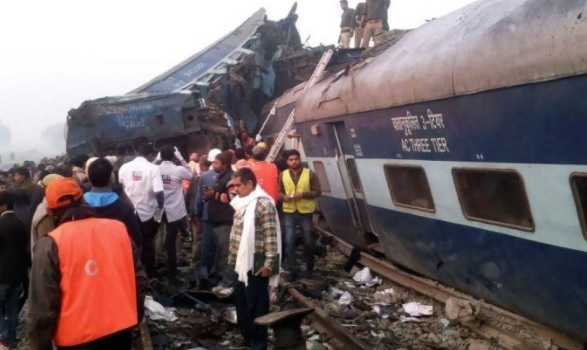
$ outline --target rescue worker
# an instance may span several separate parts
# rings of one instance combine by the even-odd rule
[[[229,265],[234,265],[238,280],[235,285],[235,300],[237,315],[237,324],[244,341],[238,347],[247,347],[253,349],[267,349],[267,327],[254,325],[255,318],[269,314],[269,284],[276,289],[279,282],[281,239],[277,211],[271,197],[258,186],[253,171],[248,168],[241,168],[232,176],[232,182],[238,196],[230,202],[235,211],[234,220],[230,236],[230,250],[228,260]]]
[[[286,265],[289,270],[291,279],[297,278],[298,268],[296,263],[295,246],[295,229],[298,224],[301,227],[305,249],[306,273],[309,277],[312,275],[314,264],[315,243],[312,236],[313,227],[312,220],[312,216],[316,209],[316,200],[321,194],[318,179],[314,172],[307,168],[303,168],[301,165],[300,153],[296,150],[287,150],[284,155],[289,169],[284,171],[280,174],[279,181],[279,197],[283,202],[284,221],[286,245]]]
[[[365,3],[366,2],[361,2],[359,3],[358,3],[355,9],[354,18],[355,23],[354,42],[354,48],[359,48],[361,47],[361,43],[364,33],[364,25],[362,22],[362,17],[364,13]]]
[[[136,247],[141,247],[141,231],[140,222],[131,203],[122,199],[119,195],[114,192],[112,188],[115,180],[113,164],[104,158],[98,158],[91,163],[87,169],[87,173],[89,181],[92,185],[92,189],[84,194],[84,201],[93,208],[97,217],[101,218],[117,220],[124,224],[128,232]]]
[[[383,21],[385,14],[390,4],[390,0],[366,0],[362,22],[365,26],[362,42],[362,48],[368,48],[372,38],[375,46],[381,42],[383,31]]]
[[[187,215],[185,200],[182,188],[182,182],[185,180],[190,181],[193,177],[192,172],[185,167],[180,166],[176,166],[173,162],[174,157],[181,161],[183,158],[179,151],[170,146],[166,146],[161,151],[161,156],[162,162],[159,168],[162,178],[165,196],[163,222],[166,228],[165,241],[164,240],[167,258],[167,275],[170,280],[175,282],[177,271],[177,252],[176,247],[178,231],[181,230]]]
[[[214,266],[215,271],[220,280],[218,285],[212,289],[213,292],[225,295],[230,295],[233,291],[232,286],[233,282],[232,273],[227,265],[227,261],[230,233],[233,222],[234,211],[230,204],[233,190],[232,179],[233,172],[231,168],[231,162],[233,154],[228,150],[217,155],[213,163],[214,170],[219,174],[216,182],[213,188],[207,187],[203,188],[203,198],[208,201],[208,213],[209,219],[212,223],[212,229],[216,247]]]
[[[126,194],[134,206],[141,222],[141,239],[142,243],[141,250],[141,260],[146,270],[148,277],[152,278],[156,277],[155,260],[155,252],[154,241],[162,218],[164,201],[164,189],[159,167],[149,162],[158,154],[151,143],[144,143],[139,146],[138,156],[133,160],[125,164],[120,168],[119,175],[119,180],[123,187]]]
[[[132,338],[131,330],[143,316],[144,290],[146,279],[132,242],[123,223],[113,220],[95,218],[92,209],[83,205],[82,190],[72,178],[55,179],[46,189],[47,208],[57,227],[49,235],[40,239],[35,246],[31,278],[30,314],[31,322],[30,338],[32,350],[52,350],[52,342],[60,349],[131,349]]]
[[[349,48],[351,39],[353,35],[355,25],[354,20],[354,9],[348,7],[348,0],[341,0],[340,5],[343,12],[341,18],[339,44],[342,48]]]
[[[27,272],[30,260],[27,253],[28,237],[28,232],[26,226],[16,216],[14,212],[14,206],[16,199],[16,194],[9,191],[4,191],[0,193],[0,349],[7,349],[16,345],[16,333],[18,324],[19,306],[19,298],[28,277]]]

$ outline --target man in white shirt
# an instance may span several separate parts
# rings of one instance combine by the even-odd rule
[[[153,159],[156,155],[156,151],[151,143],[144,143],[137,148],[139,156],[122,166],[119,171],[119,181],[123,186],[126,194],[133,204],[141,222],[142,245],[141,250],[141,260],[145,268],[149,278],[156,277],[154,240],[158,230],[164,203],[164,189],[159,167],[151,163],[148,159]]]
[[[164,217],[163,221],[166,226],[165,246],[167,258],[167,275],[170,280],[175,280],[177,273],[177,259],[176,244],[178,232],[181,228],[187,215],[185,200],[182,187],[182,182],[191,180],[193,176],[191,171],[186,167],[178,166],[173,163],[174,156],[183,164],[187,165],[181,154],[171,146],[167,146],[162,149],[160,154],[162,162],[159,168],[163,182],[165,199],[164,204]]]

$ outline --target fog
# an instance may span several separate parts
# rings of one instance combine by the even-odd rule
[[[269,19],[281,19],[288,13],[293,1],[279,0],[229,0],[201,1],[175,0],[171,1],[135,0],[90,2],[73,0],[35,1],[20,0],[0,3],[0,122],[0,154],[15,152],[18,159],[27,157],[35,159],[64,152],[63,127],[68,110],[78,107],[84,100],[123,94],[143,84],[208,45],[235,28],[261,7],[267,8]],[[341,11],[337,0],[299,0],[298,5],[298,26],[303,40],[309,37],[308,45],[333,44],[337,38]],[[392,0],[389,15],[390,27],[401,29],[419,27],[428,19],[441,16],[472,2],[472,0]],[[358,1],[350,0],[351,8]]]

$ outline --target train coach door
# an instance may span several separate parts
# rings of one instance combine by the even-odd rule
[[[338,122],[333,124],[335,138],[337,145],[337,163],[341,174],[353,215],[356,227],[363,232],[369,232],[374,233],[363,192],[362,186],[354,156],[354,147],[344,122]]]

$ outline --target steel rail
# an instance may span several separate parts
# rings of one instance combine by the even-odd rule
[[[444,304],[450,298],[455,298],[480,302],[482,306],[481,312],[477,317],[478,321],[463,323],[470,329],[484,338],[497,340],[500,346],[509,350],[529,349],[533,348],[517,336],[490,323],[489,314],[495,314],[510,320],[515,324],[525,327],[545,342],[551,341],[553,345],[570,350],[582,350],[587,348],[586,344],[571,337],[564,333],[511,312],[475,299],[468,295],[446,287],[437,282],[411,274],[395,266],[389,262],[381,260],[362,251],[359,263],[385,278],[440,302]],[[316,225],[315,228],[321,233],[337,240],[339,250],[348,257],[354,247],[326,230]]]
[[[327,342],[336,349],[347,350],[371,350],[372,348],[357,338],[339,323],[328,315],[327,313],[308,298],[303,295],[296,289],[294,285],[287,284],[282,281],[281,286],[287,289],[289,294],[299,303],[305,307],[314,309],[314,312],[308,317],[312,318],[314,327],[320,334],[332,336],[329,338],[325,337]]]

